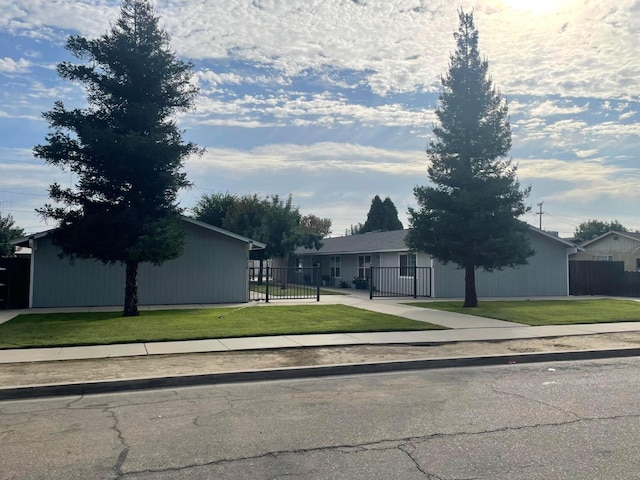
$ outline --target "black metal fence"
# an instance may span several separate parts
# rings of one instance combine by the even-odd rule
[[[432,293],[431,271],[431,267],[371,267],[370,272],[369,285],[370,299],[377,297],[430,297]]]
[[[250,300],[263,300],[268,303],[271,300],[302,299],[313,299],[320,300],[320,280],[319,267],[304,267],[300,268],[292,267],[264,267],[261,272],[259,267],[249,267],[249,278]]]
[[[0,258],[0,309],[9,309],[28,308],[29,304],[30,259],[21,257],[13,257],[9,258]]]

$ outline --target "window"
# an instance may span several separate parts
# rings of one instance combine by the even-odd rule
[[[640,271],[640,258],[636,258],[636,270],[639,271]]]
[[[330,276],[333,278],[340,278],[341,274],[340,269],[340,256],[331,256],[330,259]]]
[[[600,261],[613,261],[613,256],[609,255],[598,255],[593,257],[593,260]]]
[[[401,254],[399,258],[400,260],[400,277],[415,277],[416,258],[416,254]]]
[[[371,255],[359,255],[358,258],[358,278],[369,278],[369,270],[371,266]]]

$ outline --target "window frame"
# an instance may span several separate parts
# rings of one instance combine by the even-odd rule
[[[399,255],[399,278],[414,278],[416,273],[417,261],[417,254],[408,252]],[[405,260],[405,265],[403,265],[403,256]],[[408,271],[412,268],[412,272]],[[412,259],[412,262],[409,260]]]
[[[339,256],[330,256],[330,277],[333,278],[341,278],[341,257]]]
[[[358,278],[364,278],[368,279],[371,265],[372,261],[372,255],[358,255]]]

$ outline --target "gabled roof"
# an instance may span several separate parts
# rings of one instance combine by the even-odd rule
[[[190,223],[195,225],[218,233],[241,241],[245,243],[249,243],[252,250],[257,250],[266,248],[266,244],[234,233],[224,229],[210,225],[206,223],[199,221],[189,217],[182,217],[183,221]]]
[[[182,220],[186,222],[217,233],[249,244],[252,250],[257,250],[266,248],[266,244],[248,238],[223,229],[218,227],[213,226],[189,217],[182,217]],[[44,237],[55,229],[50,229],[48,230],[12,240],[10,243],[14,245],[29,247],[29,240],[36,239]]]
[[[339,255],[369,253],[392,252],[399,252],[408,251],[409,247],[405,243],[405,239],[409,230],[405,229],[395,231],[375,232],[323,239],[323,245],[319,250],[304,248],[299,248],[295,250],[295,254],[299,256],[304,255]],[[577,247],[575,244],[538,228],[528,225],[530,230],[549,239],[560,243],[568,247]]]
[[[304,248],[299,248],[295,250],[295,255],[323,254],[321,255],[338,254],[373,253],[395,251],[404,251],[409,250],[404,241],[409,230],[402,230],[379,232],[369,232],[369,233],[322,239],[323,245],[319,250]]]
[[[586,241],[581,244],[583,247],[598,241],[608,236],[614,235],[618,236],[622,236],[640,243],[640,233],[635,232],[626,232],[612,231],[612,230],[590,240]]]

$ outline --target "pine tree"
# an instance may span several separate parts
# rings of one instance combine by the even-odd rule
[[[159,21],[148,0],[123,0],[118,20],[106,34],[94,40],[72,35],[65,46],[82,64],[63,62],[56,68],[60,77],[84,85],[89,107],[82,109],[66,109],[60,100],[44,116],[51,126],[45,144],[34,147],[35,155],[49,163],[75,173],[78,181],[72,189],[53,184],[48,193],[55,203],[38,210],[44,217],[55,220],[58,225],[52,238],[66,256],[97,259],[105,263],[123,263],[126,267],[124,316],[138,315],[137,276],[139,262],[151,262],[158,265],[181,254],[184,240],[177,197],[178,191],[190,185],[182,168],[184,158],[201,151],[192,143],[185,143],[174,119],[176,113],[189,110],[193,105],[198,90],[191,84],[192,65],[177,59],[170,47],[168,34],[159,27]]]
[[[378,194],[372,200],[370,209],[367,215],[367,219],[358,233],[364,233],[378,231],[383,231],[402,230],[403,228],[402,223],[399,221],[397,209],[389,197],[386,197],[383,202]]]
[[[478,49],[478,34],[472,15],[459,10],[459,29],[454,35],[457,46],[451,57],[448,72],[441,79],[442,87],[436,112],[440,124],[433,127],[433,137],[426,148],[429,158],[428,176],[434,186],[419,186],[413,189],[419,209],[409,209],[410,225],[407,243],[413,249],[425,251],[444,263],[453,262],[465,271],[465,307],[477,307],[475,268],[481,268],[488,271],[525,264],[532,253],[526,234],[528,226],[517,218],[528,210],[524,203],[530,189],[521,190],[516,175],[516,167],[507,156],[511,146],[511,134],[507,105],[496,90],[488,73],[488,62],[480,57]]]
[[[401,222],[398,218],[398,212],[396,207],[390,198],[391,197],[386,197],[383,202],[384,214],[384,229],[389,231],[402,230],[403,226]]]

